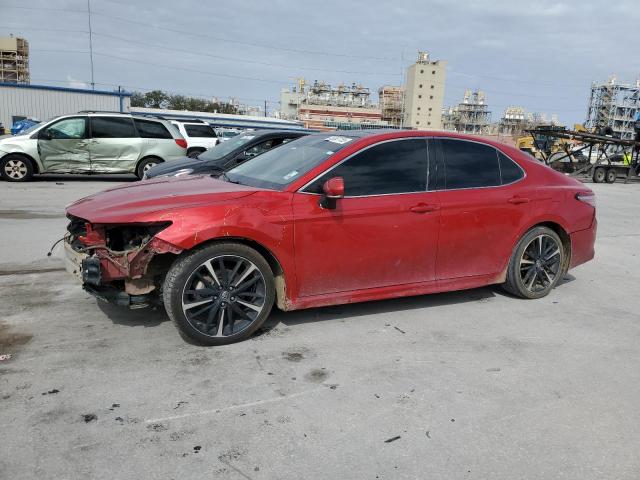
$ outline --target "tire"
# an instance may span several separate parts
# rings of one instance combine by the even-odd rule
[[[245,245],[234,243],[219,243],[196,249],[177,259],[171,267],[165,278],[163,289],[163,300],[168,315],[175,323],[182,334],[199,344],[210,345],[225,345],[249,338],[267,319],[274,303],[275,293],[274,275],[267,261],[255,250]]]
[[[30,159],[22,155],[16,154],[9,154],[0,160],[0,175],[4,180],[12,182],[25,182],[32,179],[34,172],[33,165]]]
[[[147,157],[140,161],[136,169],[136,175],[140,180],[144,177],[145,172],[154,166],[164,162],[158,158],[154,157]]]
[[[559,236],[549,228],[540,226],[532,228],[519,241],[511,257],[507,271],[506,280],[502,287],[509,293],[527,299],[535,299],[544,297],[556,286],[565,273],[565,261],[567,253]],[[542,256],[537,252],[542,251]]]
[[[187,154],[188,157],[192,158],[196,158],[206,150],[200,149],[192,149],[194,150],[190,150]]]
[[[601,183],[605,182],[606,178],[606,172],[605,168],[601,167],[597,167],[594,171],[593,175],[593,179],[594,183]]]
[[[606,171],[606,177],[605,179],[606,183],[615,183],[615,182],[617,178],[617,172],[612,168],[611,168]]]

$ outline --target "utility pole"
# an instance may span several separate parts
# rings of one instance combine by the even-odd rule
[[[264,117],[267,117],[267,100],[265,100],[264,103]]]
[[[91,9],[90,0],[87,0],[88,17],[89,39],[90,62],[91,66],[91,84],[92,90],[95,90],[94,73],[93,53],[92,46],[92,36],[91,13]]]

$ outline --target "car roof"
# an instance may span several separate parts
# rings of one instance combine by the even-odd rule
[[[283,137],[281,136],[305,136],[311,133],[307,131],[295,130],[258,130],[256,131],[244,131],[237,134],[240,136],[249,134],[254,136],[256,138]]]

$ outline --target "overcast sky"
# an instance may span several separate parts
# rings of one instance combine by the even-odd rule
[[[293,83],[296,77],[325,80],[332,84],[358,82],[375,91],[383,84],[401,84],[403,68],[414,62],[418,50],[428,50],[434,59],[448,60],[445,105],[458,104],[466,88],[484,90],[495,121],[499,119],[507,105],[520,105],[531,111],[557,113],[562,123],[584,122],[591,81],[604,81],[614,73],[621,82],[635,82],[640,72],[640,58],[637,43],[640,20],[640,6],[637,0],[578,0],[572,1],[466,0],[324,1],[252,0],[199,1],[193,0],[91,0],[95,81],[97,89],[112,89],[120,85],[129,90],[159,89],[197,96],[238,97],[246,103],[259,104],[268,99],[270,109],[276,109],[281,88]],[[0,0],[0,35],[14,33],[30,40],[32,84],[80,85],[90,82],[87,0]]]

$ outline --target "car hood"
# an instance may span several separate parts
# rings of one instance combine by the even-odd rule
[[[168,174],[184,168],[192,168],[201,164],[203,161],[189,157],[182,158],[161,163],[153,167],[146,172],[146,178],[153,178],[162,175]]]
[[[189,207],[209,205],[237,199],[250,195],[262,189],[222,181],[203,175],[160,178],[114,187],[78,200],[67,207],[68,214],[85,219],[92,223],[125,223],[159,221],[170,218],[169,212]]]

